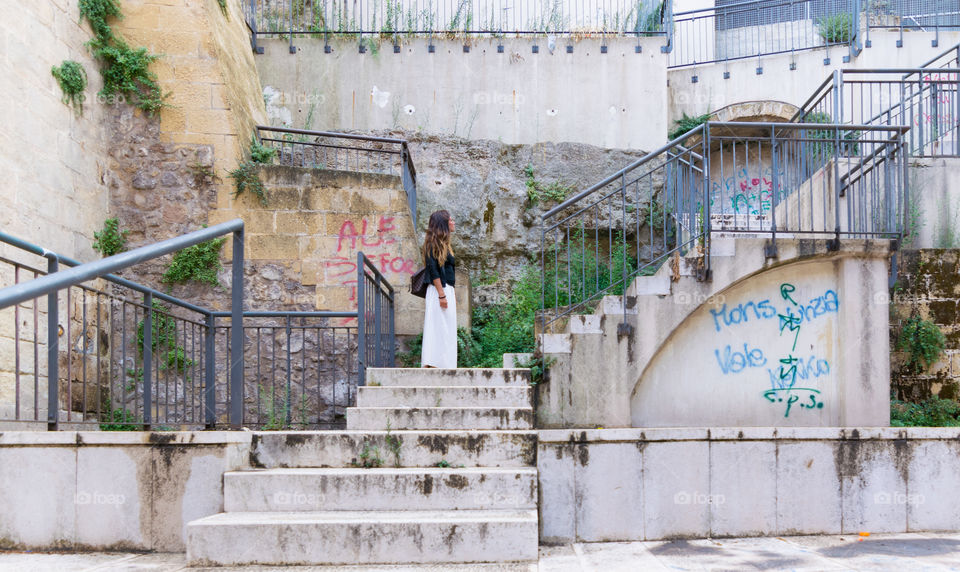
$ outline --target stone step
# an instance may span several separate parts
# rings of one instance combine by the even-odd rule
[[[362,432],[342,431],[295,431],[291,432],[258,432],[253,435],[251,458],[255,466],[267,468],[296,467],[347,467],[360,461],[359,457],[365,447],[375,447],[382,452],[390,451],[386,441],[388,436],[399,441],[401,467],[432,467],[444,460],[454,466],[481,467],[528,467],[536,465],[537,435],[535,431],[419,431],[367,431]]]
[[[537,509],[537,468],[520,468],[316,468],[248,470],[228,472],[224,475],[224,512],[292,512],[350,510],[357,511],[398,510]],[[389,452],[381,451],[384,465],[389,465],[395,460]]]
[[[485,386],[479,387],[455,386],[398,387],[358,387],[357,407],[531,407],[531,387],[511,386]]]
[[[395,564],[461,563],[535,561],[538,556],[538,517],[536,509],[522,510],[395,511],[263,512],[244,512],[222,513],[190,522],[186,532],[187,558],[189,566]]]
[[[400,430],[516,430],[532,429],[533,425],[533,409],[529,407],[505,408],[471,407],[427,407],[415,408],[393,407],[355,407],[346,409],[347,430],[366,430],[371,431],[384,430],[388,428]]]
[[[530,374],[528,369],[506,368],[471,368],[449,369],[423,368],[368,368],[366,374],[366,385],[390,387],[405,386],[412,387],[435,386],[527,386],[530,382]]]

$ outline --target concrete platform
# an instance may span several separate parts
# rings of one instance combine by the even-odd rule
[[[507,386],[524,387],[530,384],[530,374],[528,369],[475,368],[463,369],[403,368],[369,368],[367,371],[366,386],[404,386],[408,387],[435,386],[449,386],[453,385],[474,387],[481,386]]]
[[[187,568],[185,554],[156,553],[150,554],[108,553],[44,553],[0,552],[0,572],[40,571],[171,572],[231,572],[305,572],[318,569],[330,572],[406,572],[415,570],[425,572],[566,572],[696,570],[732,570],[877,571],[904,572],[910,570],[923,570],[933,572],[960,571],[960,533],[928,533],[918,534],[872,535],[862,539],[856,535],[746,538],[657,542],[571,544],[539,548],[539,562],[526,564],[467,564],[301,567]]]
[[[481,407],[531,407],[532,390],[530,387],[496,386],[467,387],[461,386],[388,387],[367,386],[358,388],[357,407]]]
[[[533,407],[514,408],[510,407],[491,408],[487,407],[432,407],[412,408],[390,407],[357,407],[347,409],[347,430],[359,430],[376,431],[390,428],[400,430],[525,430],[533,428]]]

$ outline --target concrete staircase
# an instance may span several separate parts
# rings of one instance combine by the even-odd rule
[[[224,474],[224,512],[188,523],[186,552],[191,565],[435,564],[536,561],[538,554],[538,481],[529,371],[514,369],[459,370],[417,369],[367,369],[367,386],[359,388],[357,406],[347,410],[347,431],[258,433],[254,437],[251,463],[258,468]]]

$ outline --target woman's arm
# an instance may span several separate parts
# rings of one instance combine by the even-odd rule
[[[445,296],[445,292],[441,282],[440,278],[436,278],[432,282],[437,291],[440,295],[439,301],[442,309],[446,309],[448,304]]]

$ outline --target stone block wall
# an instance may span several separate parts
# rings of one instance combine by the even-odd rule
[[[945,399],[957,399],[960,395],[960,315],[960,251],[953,249],[923,249],[919,250],[904,250],[899,253],[899,272],[897,281],[891,293],[890,341],[892,353],[891,384],[895,398],[907,401],[922,401],[934,395]],[[907,353],[898,350],[897,345],[903,323],[913,315],[934,322],[945,335],[946,341],[945,351],[937,362],[923,372],[918,373],[907,370]]]

